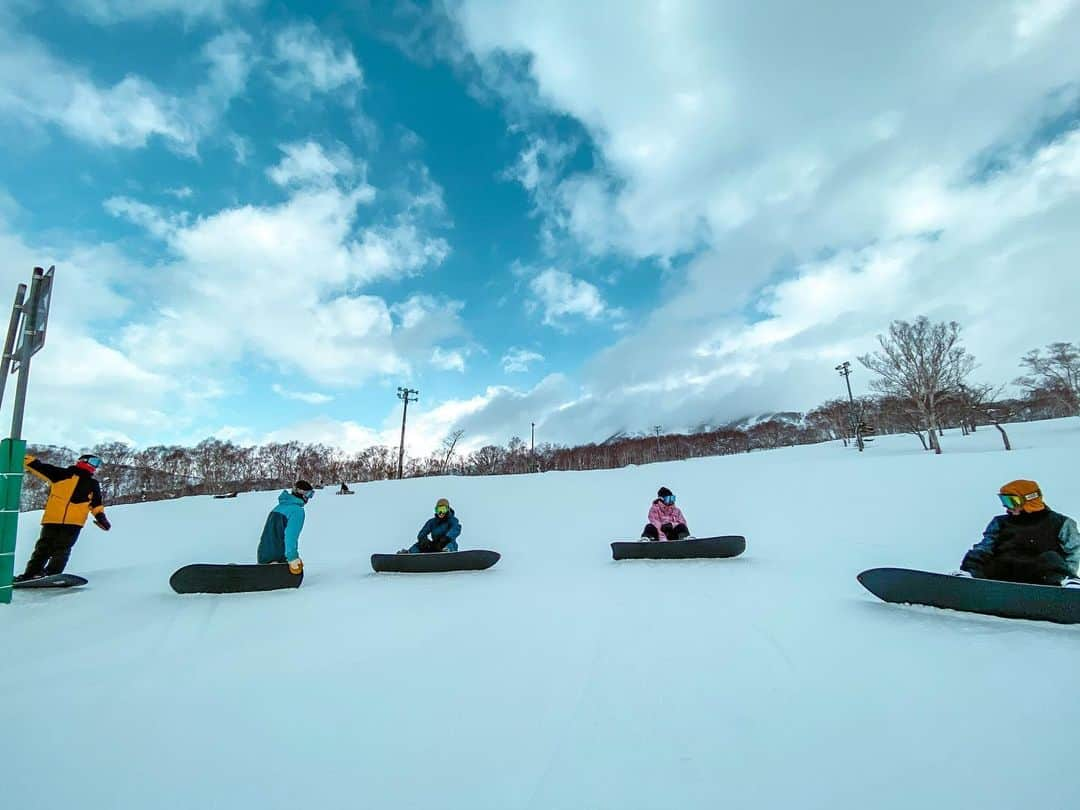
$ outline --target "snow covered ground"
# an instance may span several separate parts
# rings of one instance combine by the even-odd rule
[[[946,435],[942,457],[922,453],[914,437],[883,437],[863,456],[833,444],[601,472],[365,483],[349,498],[324,490],[313,500],[300,546],[308,572],[300,590],[248,595],[177,597],[166,584],[171,571],[188,562],[251,561],[273,492],[110,508],[111,534],[87,527],[68,567],[91,584],[69,592],[19,593],[0,613],[0,777],[5,808],[494,808],[1075,808],[1080,628],[885,605],[860,588],[854,574],[879,564],[952,571],[998,507],[995,488],[1013,477],[1037,478],[1053,508],[1080,517],[1076,474],[1080,419],[1012,426],[1014,453],[1003,452],[996,430]],[[652,496],[660,484],[673,488],[695,534],[738,533],[748,536],[748,552],[735,560],[614,563],[608,541],[638,535]],[[367,556],[408,544],[438,496],[449,497],[464,525],[462,548],[497,548],[504,558],[488,572],[420,576],[372,574]],[[27,514],[21,524],[19,566],[29,553],[40,514]]]

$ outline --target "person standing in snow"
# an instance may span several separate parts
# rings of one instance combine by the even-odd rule
[[[398,553],[411,553],[456,552],[458,548],[457,539],[461,531],[461,525],[447,499],[441,497],[436,503],[433,517],[427,520],[417,535],[417,542],[408,549],[403,549]]]
[[[691,535],[682,512],[675,504],[676,498],[669,488],[661,486],[657,493],[657,497],[652,503],[648,516],[648,522],[643,529],[641,541],[677,541],[691,539]]]
[[[296,482],[291,491],[282,491],[278,498],[278,504],[267,517],[258,547],[257,560],[259,564],[288,563],[291,573],[297,575],[303,572],[303,564],[299,555],[298,542],[305,520],[305,506],[314,497],[314,488],[308,481],[301,479]]]
[[[1075,520],[1052,510],[1045,504],[1039,484],[1028,480],[1014,480],[1000,487],[998,496],[1007,513],[993,518],[985,530],[981,541],[969,550],[962,561],[958,575],[1035,584],[1080,586],[1080,580],[1075,580],[1080,562],[1080,537]]]
[[[74,465],[63,468],[46,463],[29,454],[24,457],[24,466],[31,473],[49,483],[49,492],[41,522],[41,533],[23,574],[15,577],[14,583],[63,573],[71,552],[88,517],[93,514],[95,525],[106,532],[112,527],[105,514],[99,482],[93,477],[103,461],[92,453],[80,456]]]

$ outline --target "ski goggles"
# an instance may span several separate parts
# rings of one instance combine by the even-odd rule
[[[315,492],[314,490],[306,491],[301,490],[299,493],[305,502],[308,502],[314,498]]]
[[[660,499],[667,505],[674,505],[676,501],[676,495],[666,495]]]
[[[1019,495],[1007,493],[998,493],[999,499],[1005,508],[1010,509],[1019,509],[1028,501],[1036,500],[1041,497],[1041,493],[1037,491],[1026,495]]]
[[[442,516],[446,516],[449,512],[449,507],[436,507],[434,511],[435,515],[442,517]]]
[[[95,455],[94,455],[79,459],[81,462],[90,466],[96,469],[100,467],[102,463],[102,459]]]

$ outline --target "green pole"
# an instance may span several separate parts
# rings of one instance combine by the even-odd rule
[[[14,557],[19,515],[22,483],[24,473],[23,462],[27,443],[20,439],[5,439],[0,442],[0,603],[10,603],[12,599],[12,580],[14,573]]]

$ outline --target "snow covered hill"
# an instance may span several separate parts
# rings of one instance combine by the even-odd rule
[[[171,571],[188,562],[250,561],[274,493],[248,494],[229,501],[200,498],[111,508],[112,533],[86,528],[68,569],[91,579],[81,591],[16,594],[14,604],[0,607],[0,774],[7,808],[456,808],[506,810],[521,808],[1074,808],[1075,734],[1080,725],[1080,628],[885,605],[866,593],[854,579],[860,570],[882,564],[951,571],[998,507],[995,489],[1013,477],[1037,478],[1053,508],[1080,517],[1076,474],[1080,419],[1012,426],[1013,453],[1004,453],[994,430],[946,436],[943,456],[924,454],[913,437],[884,437],[862,456],[835,443],[599,472],[361,484],[350,498],[323,491],[312,502],[301,546],[308,573],[300,590],[250,595],[178,597],[166,585]],[[749,551],[735,560],[614,563],[607,542],[638,535],[651,498],[661,484],[673,488],[695,534],[745,533]],[[497,548],[504,557],[490,572],[420,576],[371,574],[367,556],[407,544],[439,496],[449,497],[464,525],[462,547]],[[21,524],[19,565],[29,553],[40,514],[28,514]]]

